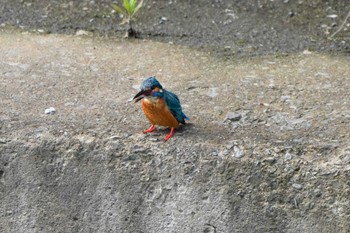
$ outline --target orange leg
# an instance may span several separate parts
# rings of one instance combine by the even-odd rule
[[[174,132],[174,127],[172,127],[170,133],[166,136],[164,140],[166,141],[170,138],[171,138]]]
[[[150,128],[146,130],[143,131],[144,134],[152,132],[156,130],[155,125],[152,124]]]

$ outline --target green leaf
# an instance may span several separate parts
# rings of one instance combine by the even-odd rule
[[[123,0],[123,5],[126,10],[128,14],[128,15],[132,15],[131,7],[130,4],[129,0]]]
[[[132,13],[134,13],[137,1],[138,0],[130,0],[130,6]]]
[[[112,2],[112,7],[113,7],[115,11],[123,15],[124,16],[126,16],[127,15],[125,11],[124,11],[117,5],[113,3]]]

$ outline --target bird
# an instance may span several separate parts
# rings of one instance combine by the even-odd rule
[[[170,133],[164,138],[164,142],[165,141],[172,137],[175,128],[179,128],[180,124],[186,124],[186,120],[189,121],[190,119],[183,113],[180,101],[177,95],[163,88],[157,79],[153,76],[143,81],[140,87],[140,91],[133,97],[135,103],[141,100],[141,105],[145,115],[151,123],[151,127],[142,132],[146,134],[152,132],[156,130],[156,125],[161,126],[170,127]]]

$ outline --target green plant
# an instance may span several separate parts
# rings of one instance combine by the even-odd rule
[[[138,3],[137,4],[138,0],[123,0],[123,9],[115,3],[112,3],[112,6],[116,12],[117,13],[121,14],[123,17],[123,22],[122,20],[121,24],[128,24],[129,28],[127,32],[127,37],[136,37],[137,35],[135,30],[133,29],[132,24],[132,20],[134,20],[134,15],[139,11],[142,6],[143,2],[143,0],[142,0]]]

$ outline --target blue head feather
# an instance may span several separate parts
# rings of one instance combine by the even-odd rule
[[[153,76],[154,77],[150,77],[143,81],[143,82],[140,87],[141,90],[152,90],[157,87],[161,89],[163,89],[163,88],[156,78]]]

